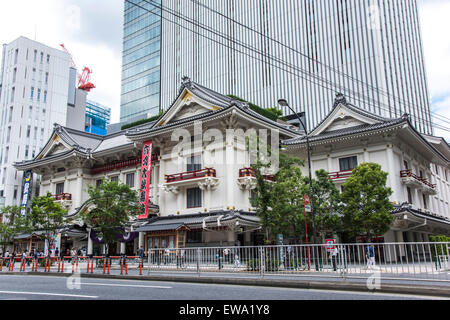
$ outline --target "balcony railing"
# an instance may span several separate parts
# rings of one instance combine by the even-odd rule
[[[329,174],[329,178],[330,180],[345,179],[349,178],[351,176],[353,171],[351,170],[346,170],[348,171],[343,171],[331,173]]]
[[[66,193],[61,194],[55,195],[53,196],[55,201],[72,201],[72,194]]]
[[[118,161],[108,164],[102,166],[94,167],[91,172],[92,174],[96,174],[114,171],[117,171],[126,168],[137,166],[141,164],[143,160],[139,159],[129,159],[131,160],[122,161]],[[152,162],[159,162],[159,154],[153,154],[152,157]]]
[[[178,182],[190,180],[207,177],[212,177],[216,178],[217,177],[216,170],[211,168],[208,168],[200,170],[170,175],[165,175],[166,183],[169,183]]]
[[[256,174],[253,168],[244,168],[239,170],[239,178],[252,177],[256,178]],[[265,180],[271,181],[275,181],[275,177],[272,175],[264,175]]]
[[[426,179],[415,174],[410,170],[404,170],[400,172],[401,179],[402,178],[412,178],[419,182],[423,183],[423,184],[432,189],[436,189],[436,184],[433,184],[431,183]]]

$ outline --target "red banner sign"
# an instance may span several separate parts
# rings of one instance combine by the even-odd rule
[[[152,157],[152,141],[144,142],[142,155],[141,176],[140,182],[139,201],[139,219],[147,219],[149,215],[150,188],[151,171]]]

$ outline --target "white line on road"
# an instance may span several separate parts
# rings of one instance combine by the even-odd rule
[[[130,285],[112,284],[93,283],[81,283],[81,285],[101,286],[105,286],[120,287],[124,287],[143,288],[148,288],[165,289],[172,289],[172,287],[162,286],[154,286],[136,285]]]
[[[68,297],[83,298],[96,299],[99,297],[97,296],[90,296],[82,295],[62,294],[48,293],[28,292],[24,292],[4,291],[0,291],[0,293],[8,294],[23,295],[35,295],[54,296]]]

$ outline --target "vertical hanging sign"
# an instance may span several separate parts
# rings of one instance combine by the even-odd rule
[[[150,187],[151,168],[152,160],[152,140],[144,143],[143,148],[142,156],[141,175],[140,183],[139,200],[139,219],[147,219],[149,215]]]
[[[26,215],[27,209],[30,196],[31,192],[32,175],[32,171],[26,171],[24,175],[24,181],[22,199],[21,208],[21,214],[24,218]]]

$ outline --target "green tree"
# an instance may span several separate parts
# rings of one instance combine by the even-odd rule
[[[382,171],[380,165],[373,163],[363,163],[353,170],[352,175],[344,185],[344,190],[340,197],[344,205],[343,212],[343,221],[345,232],[354,240],[359,236],[364,236],[371,242],[374,236],[386,234],[394,220],[394,216],[391,213],[393,209],[393,205],[389,198],[392,194],[392,190],[386,186],[388,173]]]
[[[93,208],[82,213],[83,220],[97,232],[104,239],[106,246],[106,254],[109,250],[109,244],[113,243],[117,240],[117,236],[123,233],[129,222],[138,215],[138,196],[137,192],[131,189],[128,185],[110,181],[112,180],[104,180],[102,184],[98,187],[94,186],[90,186],[88,191]]]
[[[302,175],[300,167],[304,163],[301,159],[290,157],[284,154],[280,154],[279,170],[275,176],[273,181],[268,181],[263,170],[269,166],[259,163],[253,167],[256,173],[257,185],[253,198],[250,199],[253,207],[256,208],[256,214],[260,217],[262,226],[266,231],[266,237],[268,241],[278,234],[282,234],[286,236],[291,236],[300,239],[302,234],[304,234],[304,219],[303,188],[304,178]]]
[[[44,231],[40,236],[41,240],[48,241],[49,248],[51,248],[56,240],[56,237],[59,233],[66,223],[65,218],[67,211],[58,203],[54,199],[51,193],[47,193],[47,195],[39,197],[34,197],[31,202],[31,209],[26,217],[27,223],[30,227],[32,231]]]
[[[7,247],[13,243],[15,237],[21,234],[30,232],[30,227],[29,227],[27,219],[21,215],[21,208],[17,206],[8,206],[1,209],[0,215],[4,217],[3,222],[0,222],[0,244],[2,247],[2,251],[5,252]]]
[[[315,172],[316,177],[313,181],[313,202],[316,226],[316,232],[320,235],[323,241],[326,237],[330,237],[341,233],[343,229],[340,202],[340,193],[333,182],[329,178],[329,173],[323,169]],[[310,196],[310,190],[309,177],[305,177],[303,185],[304,187],[303,193]]]

